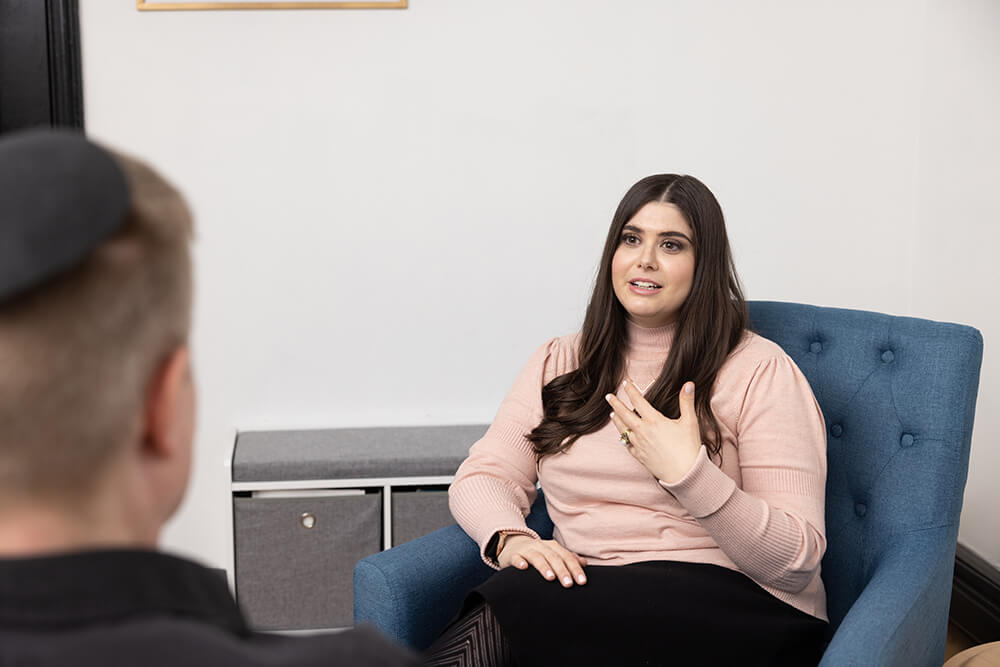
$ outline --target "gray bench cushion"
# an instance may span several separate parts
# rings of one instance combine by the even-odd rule
[[[488,425],[449,425],[443,426],[393,427],[242,432],[238,434],[233,458],[232,477],[234,482],[275,481],[353,478],[372,478],[453,475],[468,453],[469,447],[486,433]]]

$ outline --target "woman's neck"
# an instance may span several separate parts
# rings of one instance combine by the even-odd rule
[[[670,347],[673,341],[676,328],[675,324],[669,324],[661,327],[651,328],[642,327],[630,320],[626,320],[628,339],[628,359],[635,361],[664,361],[668,355]]]

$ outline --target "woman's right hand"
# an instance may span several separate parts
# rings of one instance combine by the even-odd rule
[[[511,566],[523,570],[528,568],[529,564],[541,573],[544,578],[551,581],[558,579],[564,587],[571,587],[574,582],[581,585],[586,583],[586,577],[583,571],[586,562],[584,558],[570,551],[554,540],[542,540],[527,535],[511,534],[506,537],[497,559],[501,568]]]

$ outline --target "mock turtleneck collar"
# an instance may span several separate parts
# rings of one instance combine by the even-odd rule
[[[676,327],[676,324],[669,324],[661,327],[651,328],[642,327],[628,319],[626,320],[629,344],[628,356],[634,360],[654,360],[661,361],[666,358],[673,340]]]

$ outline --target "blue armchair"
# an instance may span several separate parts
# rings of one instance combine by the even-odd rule
[[[867,312],[771,302],[751,302],[750,309],[754,330],[780,344],[805,373],[824,413],[828,432],[828,472],[826,509],[827,551],[822,566],[831,623],[829,641],[821,666],[860,665],[941,666],[943,659],[958,526],[966,477],[982,353],[982,335],[971,327]],[[455,615],[466,593],[493,573],[480,560],[477,546],[455,525],[359,561],[354,572],[355,623],[372,623],[389,635],[417,649],[425,648]],[[542,494],[529,515],[529,525],[544,536],[552,533]]]

